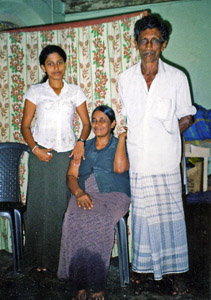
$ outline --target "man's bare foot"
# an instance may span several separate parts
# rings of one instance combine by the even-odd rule
[[[78,290],[77,295],[77,296],[76,300],[85,300],[86,298],[86,292],[83,288],[83,290]],[[75,300],[74,297],[73,299]]]
[[[140,273],[132,272],[132,274],[130,278],[131,282],[138,284],[140,283],[144,283],[146,280],[147,276],[148,275],[144,273]]]
[[[91,298],[95,300],[104,300],[105,298],[104,299],[105,293],[104,291],[100,291],[102,292],[94,293],[92,294]]]
[[[174,274],[172,277],[173,282],[172,291],[172,295],[184,295],[188,293],[189,291],[189,290],[184,281],[185,280],[181,280],[181,276],[177,274]]]
[[[187,287],[184,279],[181,274],[174,274],[172,275],[166,275],[164,280],[162,280],[163,282],[163,284],[167,287],[170,293],[175,296],[178,295],[184,295],[188,293],[189,291],[188,287]],[[164,284],[165,283],[166,281],[166,284]]]

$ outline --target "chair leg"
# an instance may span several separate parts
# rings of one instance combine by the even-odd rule
[[[115,228],[117,240],[118,250],[119,261],[120,279],[120,283],[121,287],[125,287],[129,282],[129,259],[128,248],[127,233],[127,229],[126,220],[123,216],[116,225]]]
[[[18,258],[17,249],[16,231],[15,224],[15,220],[13,216],[9,215],[10,216],[7,216],[8,221],[9,219],[10,229],[11,237],[12,247],[13,257],[14,269],[14,273],[17,273],[19,271],[20,267]]]
[[[125,283],[129,284],[130,280],[129,279],[129,256],[128,247],[127,232],[127,228],[126,217],[122,217],[124,218],[121,218],[119,223],[120,227],[121,242],[121,246],[123,259],[124,277],[124,279]]]
[[[17,253],[17,257],[19,268],[20,270],[20,260],[23,256],[23,228],[22,215],[20,211],[16,209],[14,211],[15,221],[16,235]]]
[[[119,265],[120,281],[120,286],[123,287],[124,287],[124,276],[123,272],[124,274],[123,268],[122,253],[121,249],[120,234],[119,223],[117,223],[115,227],[116,236],[118,249],[118,257]]]

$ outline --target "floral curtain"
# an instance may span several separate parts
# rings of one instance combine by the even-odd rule
[[[138,61],[138,57],[134,42],[133,33],[134,25],[137,20],[148,13],[144,10],[143,12],[87,22],[81,22],[55,26],[45,26],[37,30],[32,28],[26,31],[22,30],[11,31],[0,33],[0,86],[1,90],[0,97],[0,142],[17,142],[24,143],[20,130],[23,108],[23,98],[24,94],[31,84],[40,82],[44,74],[39,65],[39,54],[44,46],[51,44],[55,44],[61,46],[65,51],[67,55],[67,69],[65,75],[66,81],[79,85],[82,89],[87,97],[87,103],[88,111],[90,115],[94,108],[101,104],[107,104],[113,108],[117,117],[117,125],[115,131],[116,137],[120,133],[124,124],[124,119],[120,112],[121,106],[118,95],[117,82],[121,72],[134,64]],[[8,225],[6,219],[0,218],[0,249],[5,249],[11,251]],[[27,182],[27,157],[24,157],[20,169],[22,192],[22,200],[25,201],[25,194]],[[80,135],[81,125],[77,113],[74,119],[74,128],[76,136]]]

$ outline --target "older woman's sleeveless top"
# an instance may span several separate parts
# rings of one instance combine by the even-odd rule
[[[87,141],[85,147],[85,158],[87,159],[81,161],[81,164],[79,170],[79,177],[78,181],[81,188],[85,191],[85,182],[88,177],[92,174],[94,174],[100,193],[121,192],[126,194],[130,197],[129,172],[127,171],[121,174],[118,174],[113,171],[113,164],[116,150],[118,142],[118,139],[111,135],[110,139],[106,147],[100,150],[96,149],[95,142],[96,138]]]

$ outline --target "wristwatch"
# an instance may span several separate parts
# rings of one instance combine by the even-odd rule
[[[81,138],[77,139],[77,141],[80,141],[84,143],[85,145],[85,140]]]

